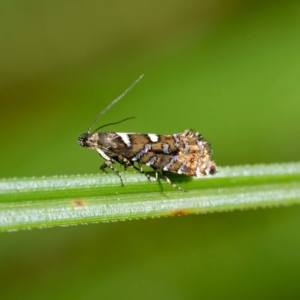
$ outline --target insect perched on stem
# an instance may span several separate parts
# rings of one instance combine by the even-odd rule
[[[157,179],[159,172],[168,183],[179,190],[186,191],[181,188],[169,180],[163,171],[197,177],[216,173],[217,169],[216,165],[211,159],[211,153],[210,144],[197,132],[190,130],[186,130],[181,133],[170,135],[147,134],[133,133],[107,132],[96,132],[101,128],[106,126],[120,123],[131,118],[127,118],[118,122],[110,123],[99,127],[92,132],[91,129],[96,122],[101,116],[124,96],[143,76],[142,74],[137,80],[118,97],[107,106],[96,118],[85,133],[79,136],[78,142],[81,146],[96,150],[101,157],[105,160],[100,168],[104,173],[107,167],[113,170],[120,178],[122,186],[124,186],[123,180],[121,174],[112,164],[118,162],[126,168],[131,166],[143,174],[150,180],[150,176],[142,170],[142,165],[144,164],[153,168]],[[133,164],[137,163],[138,167]]]

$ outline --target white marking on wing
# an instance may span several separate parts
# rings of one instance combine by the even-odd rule
[[[179,139],[177,134],[173,134],[173,136],[175,140],[175,146],[178,147],[179,147]]]
[[[165,154],[169,154],[170,153],[169,150],[169,146],[170,148],[169,144],[165,143],[163,143],[163,151]]]
[[[203,156],[204,152],[204,146],[202,141],[198,141],[198,145],[200,149],[200,156]]]
[[[154,156],[145,164],[149,166],[150,166],[156,161],[156,157]]]
[[[158,140],[158,136],[155,134],[148,134],[148,136],[152,142],[157,142]]]
[[[183,140],[185,148],[184,146],[184,153],[186,156],[189,152],[189,145],[186,140]]]
[[[129,135],[126,133],[122,133],[116,132],[117,135],[120,136],[124,143],[129,147],[131,146],[131,141],[130,143]]]
[[[132,161],[136,161],[138,160],[145,154],[150,150],[151,150],[151,146],[150,144],[146,144],[144,148],[145,149],[143,149],[135,155],[132,159]]]
[[[187,160],[185,160],[178,170],[177,174],[178,172],[178,174],[182,174],[183,170],[184,169],[186,164],[187,164]]]
[[[163,169],[163,170],[168,171],[171,165],[178,160],[178,156],[173,156],[171,160]]]

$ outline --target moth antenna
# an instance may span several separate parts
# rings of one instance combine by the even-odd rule
[[[102,115],[108,110],[116,103],[128,93],[143,77],[144,75],[143,73],[139,78],[132,83],[123,93],[114,100],[102,111],[101,112],[92,123],[89,128],[88,127],[87,133],[90,134],[90,131],[93,126]],[[107,125],[109,125],[108,123]]]
[[[134,119],[136,117],[130,117],[123,119],[123,120],[111,123],[106,124],[99,127],[92,132],[93,133],[94,133],[98,130],[102,128],[107,126],[112,125],[118,124],[130,119]]]

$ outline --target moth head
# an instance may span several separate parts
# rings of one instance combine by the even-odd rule
[[[96,133],[84,133],[79,136],[78,141],[79,145],[83,146],[84,147],[92,148],[96,148],[98,144],[97,142],[98,140],[98,134]]]

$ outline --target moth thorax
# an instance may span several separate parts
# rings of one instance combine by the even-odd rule
[[[116,133],[112,132],[99,132],[101,133],[97,133],[98,143],[98,145],[104,148],[108,148],[106,149],[112,148],[116,148],[118,147],[117,143],[115,139],[118,137]]]

